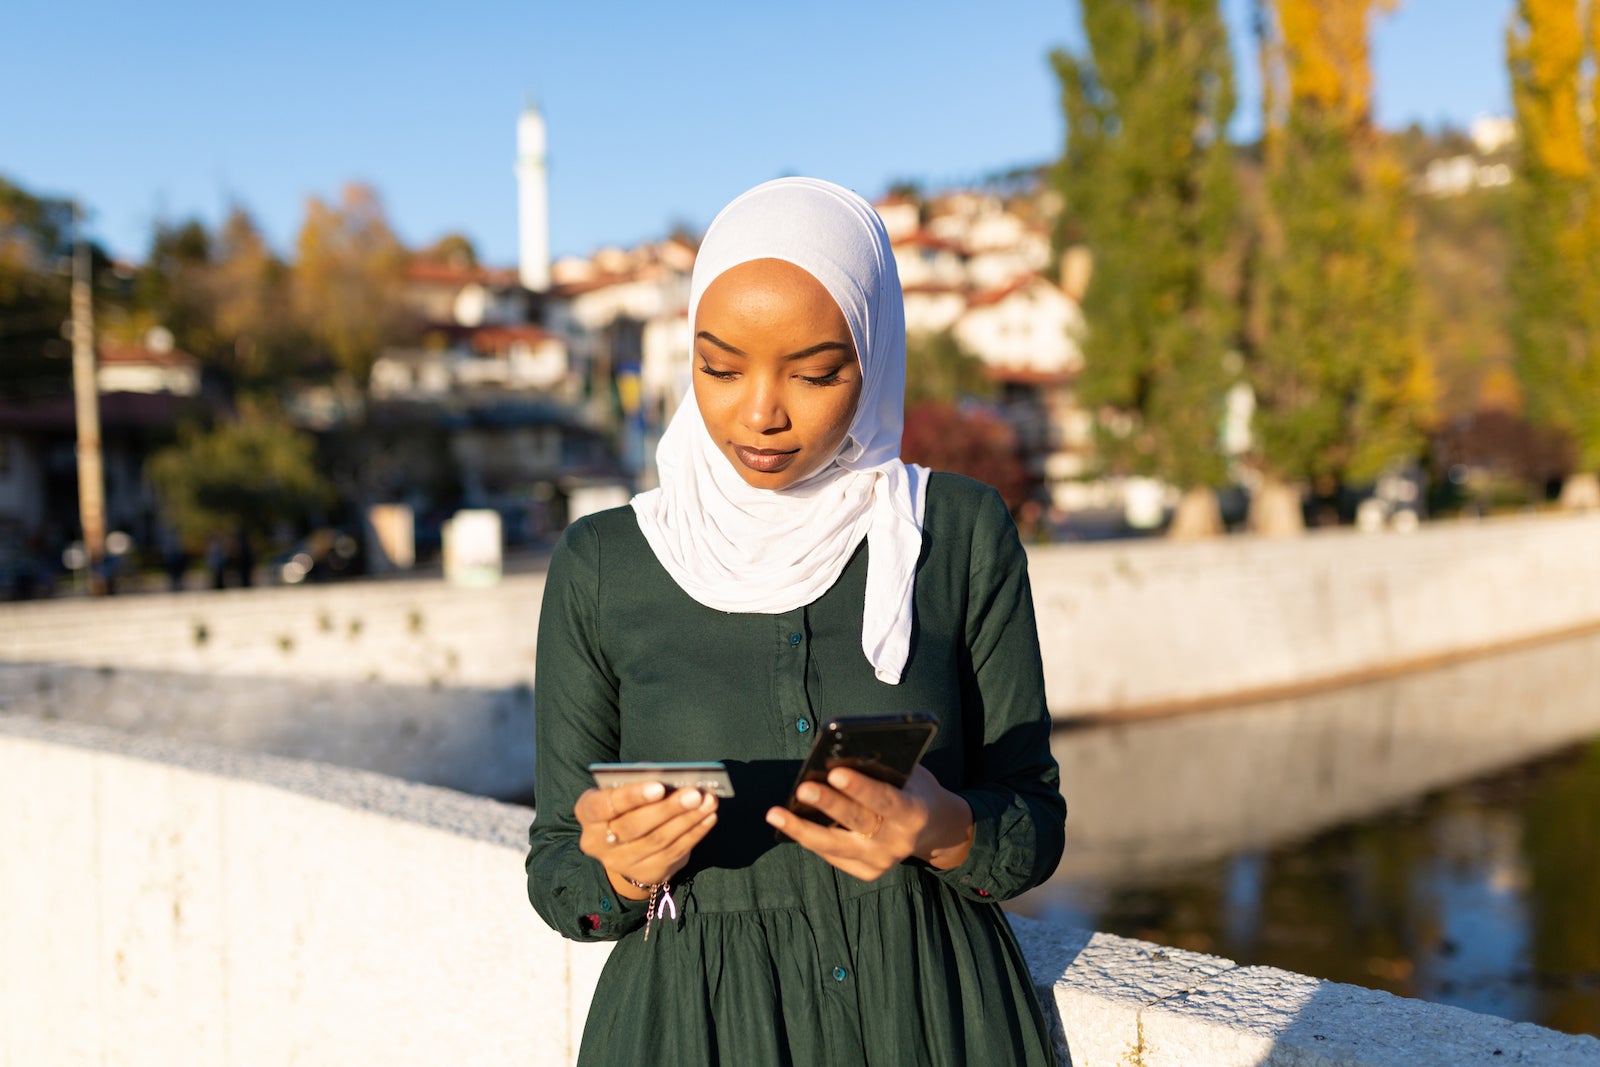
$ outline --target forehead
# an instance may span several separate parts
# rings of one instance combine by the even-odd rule
[[[833,297],[819,280],[799,266],[785,260],[767,258],[747,261],[729,268],[710,282],[698,302],[696,315],[697,323],[708,317],[760,318],[770,321],[775,317],[810,320],[819,328],[848,330],[843,315]]]

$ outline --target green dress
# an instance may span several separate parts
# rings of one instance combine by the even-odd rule
[[[937,473],[930,477],[909,660],[900,685],[879,683],[860,647],[867,557],[863,543],[831,590],[810,605],[777,615],[726,613],[697,604],[661,568],[628,507],[588,516],[569,527],[551,559],[539,628],[535,687],[537,808],[526,865],[530,900],[547,923],[571,940],[616,940],[590,1008],[579,1061],[587,1065],[1053,1064],[1050,1040],[1023,958],[998,903],[1047,879],[1062,854],[1065,810],[1050,742],[1039,647],[1023,548],[999,495],[971,479]],[[768,806],[784,803],[817,724],[835,716],[931,710],[942,723],[923,765],[973,807],[976,836],[966,862],[946,872],[911,859],[871,883],[845,874],[776,834],[763,820]],[[574,799],[593,784],[585,768],[594,761],[712,760],[728,763],[736,795],[721,802],[718,823],[671,883],[679,917],[657,919],[645,941],[645,904],[616,897],[600,864],[578,850]]]

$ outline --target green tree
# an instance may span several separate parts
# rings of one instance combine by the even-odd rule
[[[65,267],[70,252],[71,210],[68,203],[41,198],[0,177],[0,397],[20,400],[68,392],[71,385],[70,343],[63,337],[62,326],[68,317],[70,277]]]
[[[311,338],[332,358],[336,366],[361,388],[366,386],[373,363],[385,345],[395,339],[404,319],[399,298],[407,253],[387,223],[380,200],[372,188],[355,183],[345,187],[336,206],[314,197],[309,200],[306,217],[298,236],[292,286],[295,312]]]
[[[146,464],[146,474],[158,495],[166,519],[190,546],[199,547],[213,533],[231,534],[238,529],[258,532],[268,530],[280,522],[299,522],[331,500],[331,492],[317,465],[315,439],[281,417],[247,403],[236,421],[223,422],[208,430],[191,427],[181,428],[177,443],[154,454]]]
[[[1237,200],[1226,128],[1236,103],[1227,32],[1214,0],[1083,0],[1081,6],[1089,51],[1081,57],[1058,51],[1051,57],[1060,81],[1068,131],[1065,151],[1054,177],[1065,204],[1056,249],[1086,243],[1095,265],[1083,303],[1087,329],[1080,393],[1085,405],[1101,414],[1099,448],[1107,466],[1118,473],[1160,477],[1191,493],[1177,534],[1220,530],[1212,489],[1226,481],[1227,465],[1219,440],[1228,385],[1227,354],[1236,342],[1238,316],[1226,266]]]
[[[460,268],[476,268],[479,264],[476,249],[470,238],[460,232],[452,232],[441,237],[420,252],[420,258],[437,262]]]
[[[1268,210],[1253,271],[1257,282],[1248,367],[1257,399],[1255,434],[1268,490],[1256,496],[1252,521],[1266,532],[1288,532],[1299,527],[1299,508],[1284,506],[1292,486],[1310,484],[1323,490],[1371,479],[1392,462],[1421,452],[1435,390],[1416,315],[1411,221],[1405,202],[1405,175],[1371,122],[1368,25],[1376,0],[1273,0],[1259,12],[1264,80],[1264,142]]]
[[[924,401],[954,403],[962,399],[990,399],[996,390],[986,373],[982,359],[966,350],[949,330],[929,332],[914,332],[907,335],[906,381],[906,403],[908,407]]]
[[[213,237],[200,220],[192,218],[176,223],[159,223],[154,231],[146,258],[136,273],[132,307],[127,316],[110,323],[106,332],[137,344],[151,327],[162,327],[171,332],[176,347],[209,364],[216,364],[221,345],[216,328],[214,303],[211,284]]]
[[[1600,469],[1600,329],[1600,134],[1593,121],[1583,122],[1583,110],[1600,102],[1600,76],[1593,68],[1600,59],[1600,3],[1587,2],[1584,31],[1580,33],[1580,0],[1520,0],[1507,37],[1507,58],[1521,146],[1514,196],[1510,282],[1513,305],[1511,330],[1516,364],[1529,418],[1569,435],[1576,444],[1578,472],[1591,480]]]

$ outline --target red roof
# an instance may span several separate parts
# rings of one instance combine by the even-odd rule
[[[925,230],[918,230],[914,232],[893,240],[892,244],[896,247],[906,246],[963,254],[963,250],[960,245],[936,236]]]
[[[103,341],[97,345],[97,358],[100,365],[124,365],[192,368],[198,364],[193,356],[175,348],[164,351],[153,350],[143,345]]]
[[[992,306],[1002,302],[1010,296],[1042,279],[1034,275],[1024,275],[1001,287],[973,294],[969,300],[969,307],[974,308]]]
[[[530,324],[494,325],[481,327],[471,331],[467,336],[473,349],[480,352],[489,353],[504,351],[512,344],[520,341],[532,345],[559,339],[556,335]]]
[[[489,286],[504,287],[518,284],[517,272],[510,269],[492,269],[481,267],[456,265],[435,260],[413,259],[406,265],[405,276],[407,281],[416,284],[461,287],[475,283]]]

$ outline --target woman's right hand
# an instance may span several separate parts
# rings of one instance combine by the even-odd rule
[[[574,811],[581,828],[579,850],[601,862],[617,894],[632,900],[644,899],[649,894],[628,881],[651,884],[667,881],[684,866],[691,851],[716,823],[717,796],[690,787],[667,794],[662,783],[636,783],[611,789],[590,788],[578,797]]]

